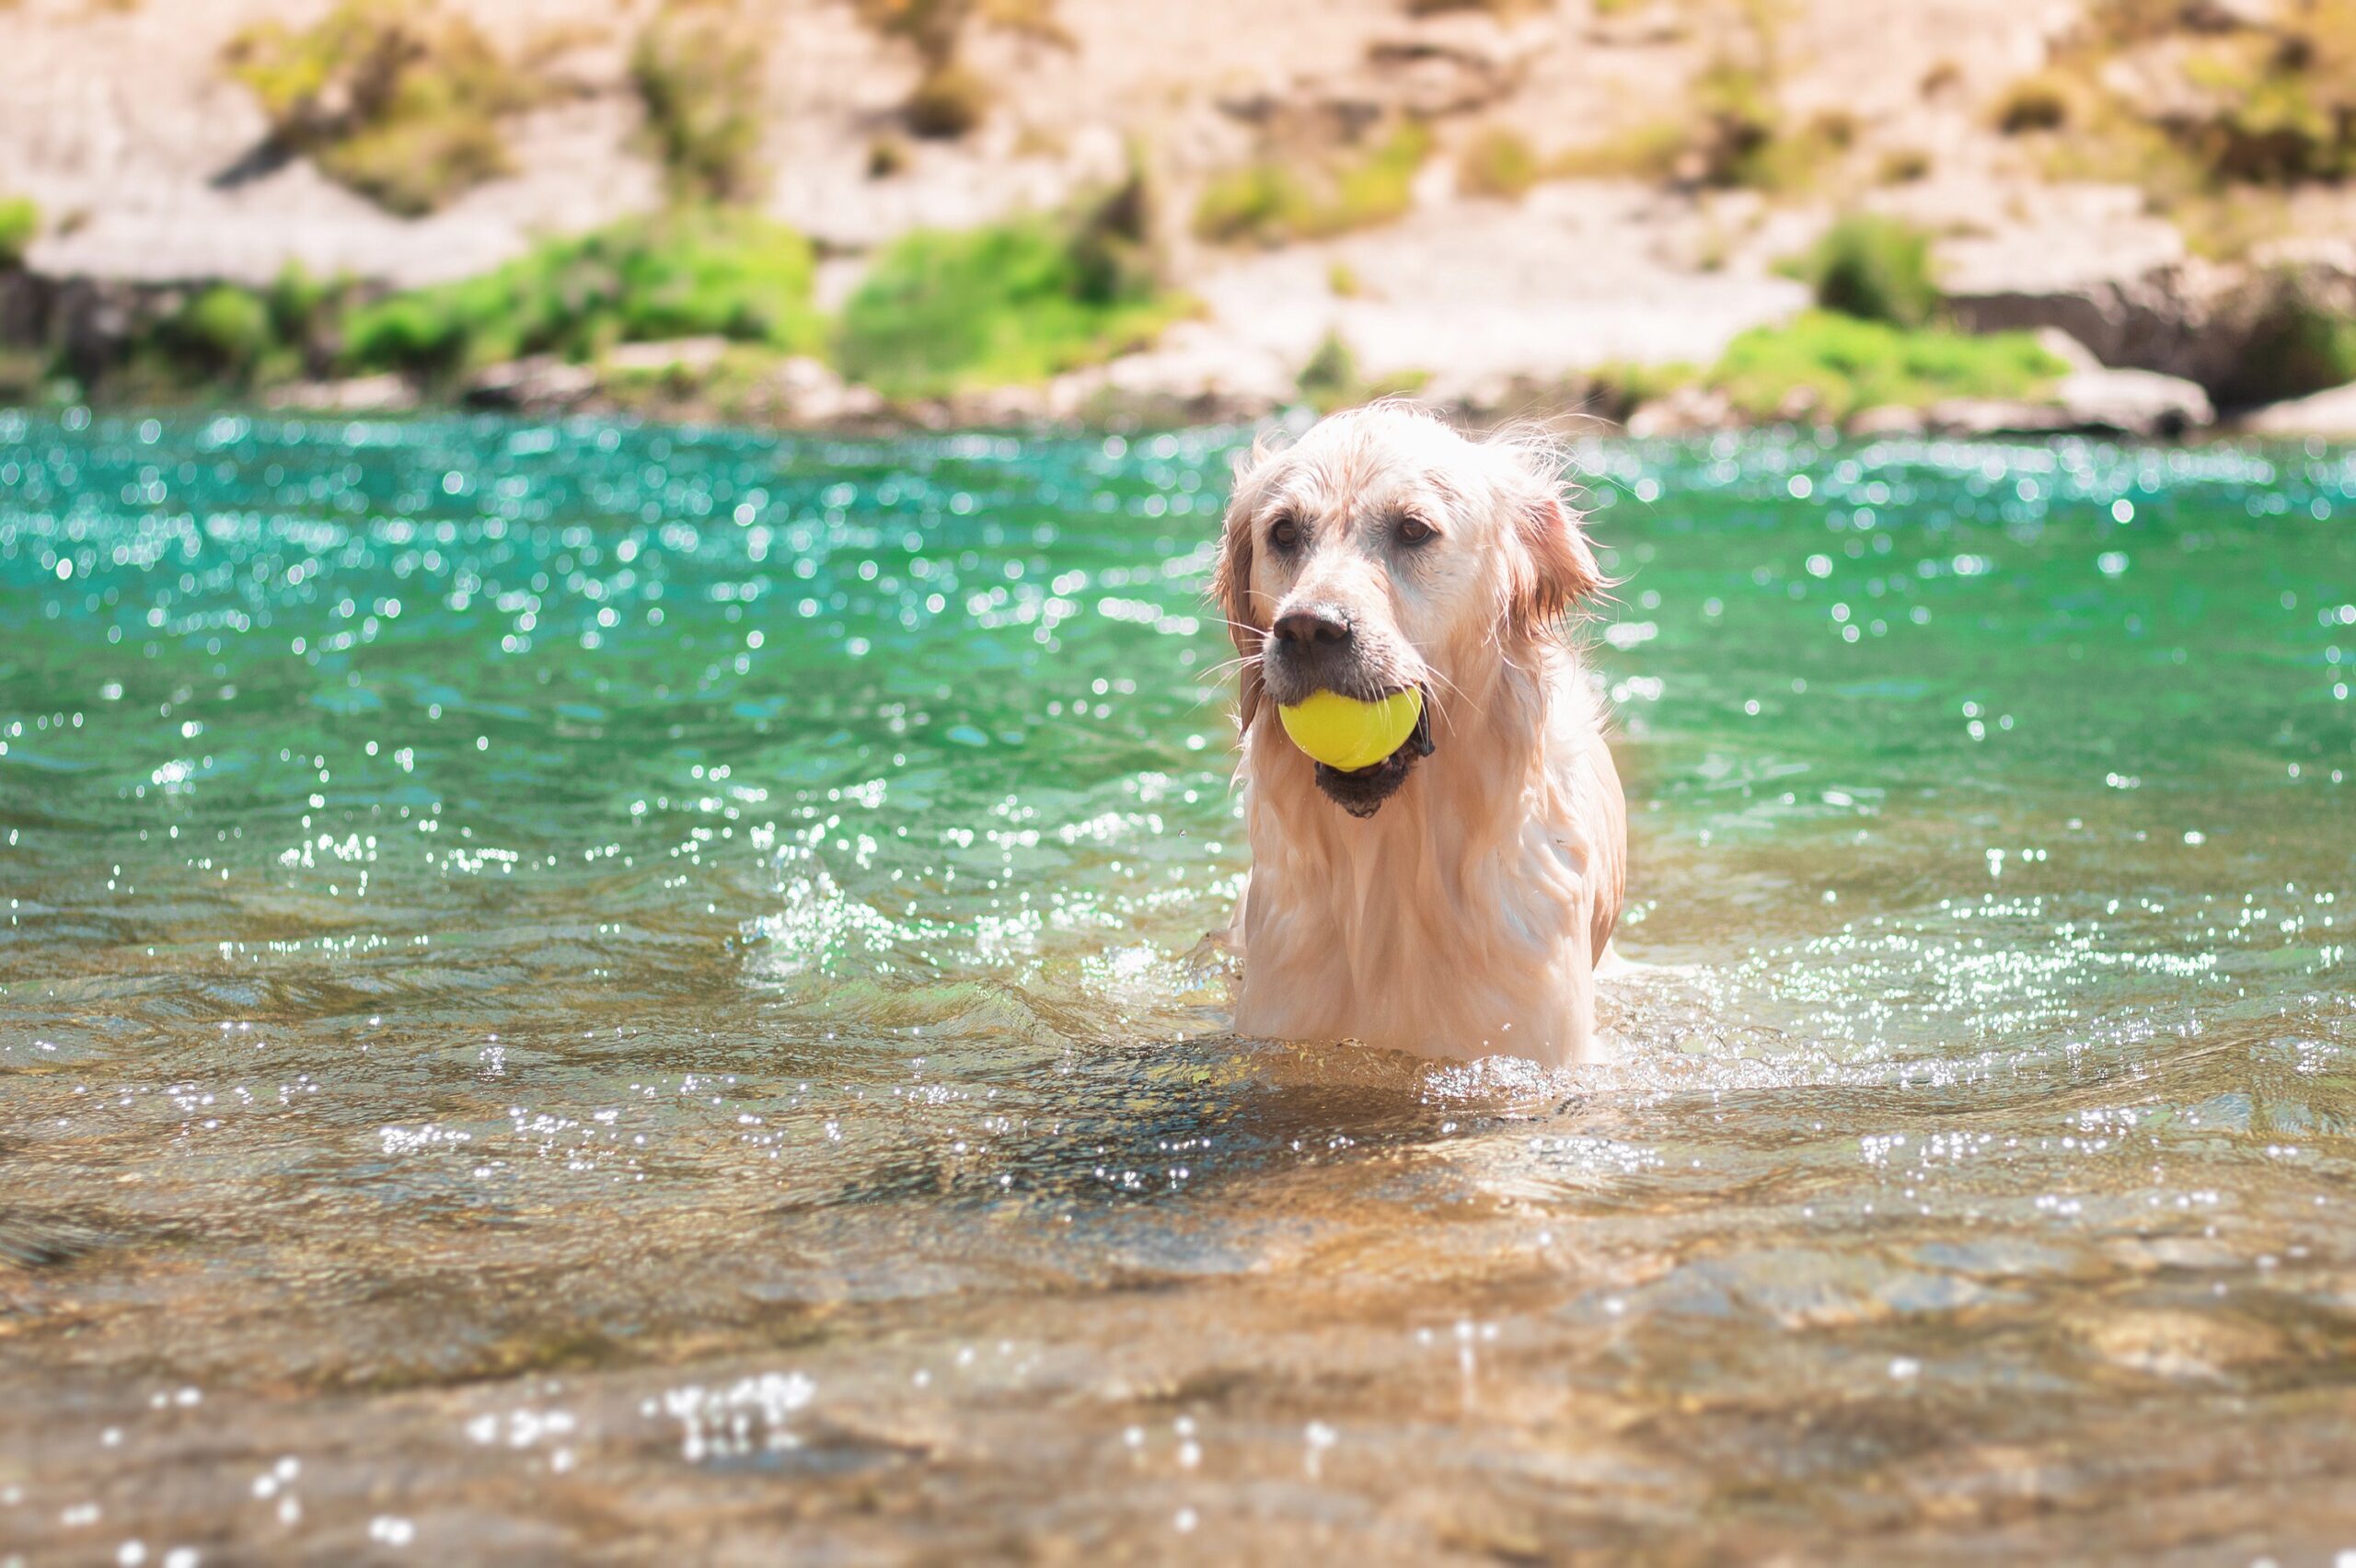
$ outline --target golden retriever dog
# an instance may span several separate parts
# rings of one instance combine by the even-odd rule
[[[1449,1060],[1507,1054],[1551,1066],[1603,1058],[1594,1022],[1595,973],[1622,910],[1627,857],[1624,801],[1594,691],[1564,625],[1572,610],[1606,585],[1544,445],[1511,438],[1472,440],[1415,407],[1387,402],[1331,416],[1284,449],[1257,448],[1241,467],[1226,517],[1212,591],[1241,654],[1240,775],[1253,865],[1228,940],[1242,954],[1235,1028],[1250,1037],[1363,1043]],[[1414,687],[1424,695],[1423,721],[1388,758],[1348,773],[1314,761],[1290,743],[1275,711],[1324,689],[1371,701]]]

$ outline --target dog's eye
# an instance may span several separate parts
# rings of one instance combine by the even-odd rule
[[[1427,543],[1438,536],[1438,531],[1426,521],[1419,516],[1408,515],[1401,521],[1397,533],[1400,541],[1409,546],[1420,546]]]
[[[1268,541],[1271,548],[1279,554],[1291,554],[1299,548],[1301,540],[1300,525],[1296,518],[1288,513],[1278,517],[1269,527]]]

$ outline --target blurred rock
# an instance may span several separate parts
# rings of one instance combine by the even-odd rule
[[[2044,328],[2037,333],[2039,346],[2069,368],[2054,389],[2052,400],[2067,417],[2070,428],[2092,431],[2108,431],[2141,438],[2179,435],[2215,423],[2215,411],[2208,394],[2195,382],[2150,371],[2107,368],[2086,346],[2057,329]]]
[[[2260,409],[2240,422],[2246,432],[2269,436],[2315,436],[2336,440],[2356,440],[2356,383],[2300,398],[2278,403]]]
[[[605,371],[629,374],[654,374],[709,375],[719,363],[732,346],[730,340],[716,335],[621,344],[606,353],[600,364]]]
[[[1692,22],[1674,0],[1652,0],[1648,3],[1632,6],[1597,7],[1584,35],[1590,42],[1607,48],[1657,47],[1678,42],[1691,31]]]
[[[45,341],[49,327],[51,289],[47,280],[21,270],[0,270],[0,345],[32,345]]]
[[[2040,349],[2064,364],[2071,373],[2097,371],[2103,368],[2103,362],[2081,341],[2057,328],[2039,328],[2034,334]]]
[[[2056,397],[2072,428],[2113,431],[2138,438],[2175,436],[2215,423],[2215,412],[2207,393],[2195,382],[2148,371],[2096,367],[2071,372],[2056,387]]]
[[[402,376],[388,373],[352,378],[299,382],[271,389],[263,399],[268,408],[324,412],[371,413],[406,411],[419,406],[417,389]]]
[[[1925,409],[1922,417],[1927,428],[1941,434],[1970,438],[2004,434],[2038,434],[2062,432],[2073,428],[2067,411],[2056,404],[2024,399],[1950,399]]]
[[[1483,110],[1515,92],[1519,87],[1530,58],[1544,48],[1548,40],[1542,29],[1509,30],[1486,15],[1471,11],[1439,15],[1405,34],[1379,36],[1369,43],[1365,58],[1380,96],[1402,112],[1423,119]]]
[[[2207,395],[2193,382],[2149,372],[2093,366],[2073,369],[2057,383],[2050,398],[2040,399],[1951,399],[1932,406],[1920,416],[1923,425],[1941,433],[1966,436],[2089,432],[2142,438],[2176,436],[2213,424],[2216,416]],[[1862,433],[1863,416],[1850,426],[1853,433]]]
[[[1846,434],[1862,439],[1914,436],[1923,434],[1928,427],[1923,411],[1914,408],[1893,405],[1884,405],[1865,409],[1854,416],[1847,423]]]
[[[1187,322],[1170,329],[1155,348],[1059,376],[1046,389],[1045,409],[1053,419],[1146,422],[1178,421],[1219,422],[1258,420],[1292,400],[1297,393],[1292,368],[1274,351],[1206,323]]]
[[[1715,389],[1690,386],[1639,406],[1627,419],[1628,434],[1639,438],[1684,435],[1742,424],[1726,393]]]
[[[1960,325],[1976,333],[2052,328],[2088,346],[2102,364],[2151,370],[2212,386],[2231,376],[2239,353],[2238,335],[2226,336],[2214,329],[2239,280],[2225,271],[2188,259],[2120,275],[2043,284],[2026,280],[2010,287],[1985,284],[1976,292],[1949,292],[1949,306]]]
[[[2036,222],[1948,242],[1939,251],[1949,306],[1961,327],[1975,332],[2053,329],[2084,344],[2100,365],[2155,372],[2195,383],[2215,402],[2232,406],[2278,398],[2313,373],[2287,350],[2307,316],[2356,314],[2356,246],[2335,240],[2307,240],[2259,248],[2246,264],[2218,264],[2188,255],[2173,226],[2141,214],[2139,194],[2122,190],[2116,200],[2060,200]]]
[[[939,426],[994,429],[1019,429],[1048,423],[1049,416],[1046,389],[1039,386],[1011,386],[963,391],[929,407],[926,423],[933,423],[937,412]]]
[[[798,355],[785,360],[765,377],[758,398],[768,414],[780,422],[795,427],[822,428],[859,424],[881,420],[888,411],[884,398],[870,387],[849,384],[829,367],[812,358]]]
[[[541,354],[488,366],[470,378],[464,390],[464,400],[475,406],[529,413],[567,411],[583,406],[598,391],[597,372],[589,366],[572,363],[552,355]]]

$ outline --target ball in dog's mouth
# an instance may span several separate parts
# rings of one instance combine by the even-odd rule
[[[1426,699],[1408,738],[1385,758],[1368,767],[1350,770],[1338,769],[1322,762],[1314,764],[1314,778],[1321,790],[1355,818],[1370,818],[1404,782],[1417,761],[1433,754],[1435,748],[1430,727],[1430,705]]]

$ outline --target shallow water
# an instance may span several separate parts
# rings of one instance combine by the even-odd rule
[[[1241,1042],[1225,1030],[1225,974],[1188,956],[1240,882],[1219,634],[1200,606],[1232,431],[1114,442],[833,442],[591,426],[0,417],[0,1561],[1037,1559],[2097,1557],[2298,1564],[2356,1550],[2356,459],[2340,453],[1748,442],[1583,451],[1598,533],[1626,584],[1593,650],[1618,704],[1635,824],[1634,974],[1605,997],[1622,1063],[1565,1074]]]

